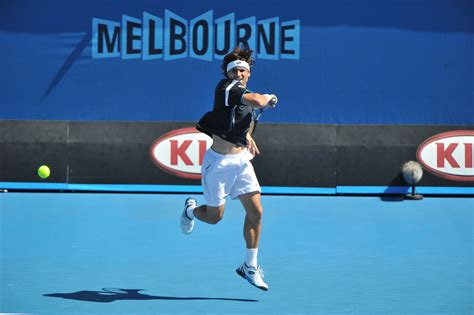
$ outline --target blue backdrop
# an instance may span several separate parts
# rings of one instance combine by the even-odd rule
[[[106,120],[147,121],[195,121],[211,107],[214,87],[222,75],[220,69],[221,60],[211,57],[212,61],[194,59],[188,50],[180,59],[170,60],[163,58],[144,60],[143,54],[135,59],[125,59],[124,54],[114,58],[93,58],[93,19],[109,21],[124,28],[124,17],[142,24],[144,13],[165,20],[164,36],[156,38],[166,40],[166,11],[183,19],[189,33],[193,19],[207,13],[209,23],[218,23],[219,19],[233,14],[232,26],[244,19],[255,17],[256,25],[275,20],[280,35],[285,24],[298,25],[285,35],[290,38],[288,47],[297,52],[288,59],[277,53],[273,59],[257,58],[249,84],[251,90],[278,94],[280,102],[277,110],[267,111],[262,120],[266,122],[345,124],[474,124],[474,0],[427,0],[399,1],[394,0],[324,1],[260,1],[242,0],[237,3],[210,0],[200,1],[198,6],[183,0],[147,1],[0,1],[0,119]],[[141,28],[134,28],[132,35],[140,36]],[[266,34],[272,39],[271,32],[266,29]],[[135,41],[135,47],[145,41]],[[192,45],[188,33],[187,44]]]

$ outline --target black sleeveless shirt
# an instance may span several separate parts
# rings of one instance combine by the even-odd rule
[[[238,146],[247,146],[247,141],[246,137],[254,117],[254,111],[252,107],[242,103],[243,94],[251,92],[239,81],[230,79],[223,79],[218,84],[215,90],[214,105],[213,110],[205,114],[199,121],[196,126],[198,130],[210,136],[215,135]]]

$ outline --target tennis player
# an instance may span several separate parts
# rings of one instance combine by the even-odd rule
[[[262,94],[250,92],[247,88],[253,62],[252,51],[237,47],[225,56],[221,67],[225,78],[218,83],[215,92],[214,105],[213,110],[205,114],[198,123],[196,128],[213,138],[213,145],[205,154],[202,167],[202,183],[206,205],[197,206],[196,200],[192,198],[186,199],[185,206],[180,222],[183,233],[188,234],[192,232],[195,219],[210,224],[217,224],[223,217],[226,199],[229,194],[232,199],[239,198],[246,212],[244,227],[244,236],[247,250],[245,262],[237,268],[236,272],[254,286],[263,290],[268,290],[268,286],[263,279],[263,272],[257,261],[258,247],[260,236],[263,210],[260,196],[261,190],[253,167],[250,161],[256,155],[260,153],[252,135],[256,122],[256,109],[262,110],[267,107],[275,107],[278,98],[272,94]]]

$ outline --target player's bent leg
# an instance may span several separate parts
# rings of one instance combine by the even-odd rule
[[[194,227],[195,217],[201,221],[211,224],[217,224],[222,218],[224,213],[225,203],[217,207],[213,207],[205,205],[202,205],[198,207],[196,206],[197,202],[194,198],[187,198],[185,202],[185,206],[180,219],[180,223],[181,229],[184,234],[190,234]]]
[[[204,205],[197,207],[194,211],[194,213],[195,217],[201,221],[205,222],[209,224],[217,224],[223,217],[225,206],[225,204],[222,204],[222,205],[215,207]]]

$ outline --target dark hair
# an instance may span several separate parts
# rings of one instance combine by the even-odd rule
[[[235,61],[236,60],[241,60],[246,61],[251,67],[254,63],[254,59],[250,56],[252,56],[253,51],[247,48],[235,47],[231,52],[226,55],[225,55],[221,68],[223,72],[224,76],[227,76],[227,65],[231,62]]]

